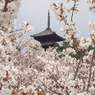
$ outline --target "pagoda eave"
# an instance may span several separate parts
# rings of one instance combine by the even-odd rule
[[[59,42],[60,41],[64,41],[65,39],[59,36],[55,33],[54,33],[50,35],[40,36],[35,36],[35,35],[31,37],[34,37],[34,39],[41,42],[49,40],[47,41],[55,41]]]

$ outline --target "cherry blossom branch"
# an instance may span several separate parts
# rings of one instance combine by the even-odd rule
[[[57,92],[52,90],[52,89],[49,88],[50,92],[51,90],[52,92],[57,94],[58,95],[64,95],[62,94]]]
[[[11,33],[17,31],[24,30],[22,29],[16,29],[18,30],[11,31]]]
[[[19,31],[24,29],[17,29],[19,30],[15,30],[15,31]]]
[[[65,25],[67,25],[67,22],[66,17],[63,17],[63,22],[64,20]]]
[[[10,0],[5,0],[5,4],[3,12],[4,11],[6,11],[8,3],[13,1],[15,0],[8,1]]]
[[[6,11],[6,8],[8,4],[9,0],[5,0],[5,4],[3,12],[4,11]]]
[[[93,73],[93,75],[92,78],[94,82],[95,74],[94,76],[95,72],[94,70]],[[95,63],[94,64],[95,66]]]
[[[10,0],[12,1],[8,1],[11,2],[15,0]]]
[[[57,65],[56,68],[58,78],[59,78],[59,74],[58,67]]]
[[[16,30],[11,32],[11,33],[17,31],[23,30],[24,29],[20,29]],[[23,37],[23,33],[19,35],[18,36],[19,39],[22,35]]]
[[[23,44],[23,45],[19,47],[21,51],[30,41],[27,41],[27,42]]]
[[[83,92],[85,89],[85,82],[83,78],[82,78],[84,86],[83,84]]]
[[[89,70],[89,75],[87,88],[87,93],[89,90],[90,83],[91,77],[91,72],[93,64],[95,51],[95,41],[94,43],[94,48],[92,58]]]
[[[75,7],[76,5],[76,0],[74,0],[74,6],[72,10],[71,21],[73,20],[73,16]]]
[[[24,35],[22,34],[17,37],[19,38]]]
[[[80,59],[75,72],[74,79],[75,81],[79,68],[79,66],[81,62],[84,55],[82,51]]]

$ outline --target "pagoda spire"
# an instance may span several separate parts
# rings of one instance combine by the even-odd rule
[[[48,9],[48,28],[50,28],[50,11]]]

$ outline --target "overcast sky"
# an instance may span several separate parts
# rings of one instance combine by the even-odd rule
[[[64,3],[69,9],[73,4],[73,2],[69,3],[71,4],[65,3],[66,0],[22,0],[22,7],[21,5],[19,16],[17,20],[17,27],[18,25],[18,24],[24,21],[28,21],[31,25],[32,26],[34,26],[35,30],[36,31],[33,31],[30,35],[37,34],[37,33],[41,32],[47,28],[47,20],[48,10],[50,10],[50,25],[51,29],[57,33],[58,35],[63,36],[63,33],[60,32],[60,30],[62,26],[62,24],[61,24],[56,20],[54,12],[53,13],[52,9],[50,9],[49,5],[58,1],[59,2],[64,2]],[[91,29],[88,28],[88,23],[91,19],[94,23],[95,19],[95,14],[92,14],[94,13],[88,11],[89,6],[86,2],[86,0],[81,0],[78,7],[80,10],[80,12],[79,13],[74,15],[74,19],[73,20],[75,21],[77,29],[78,27],[81,33],[80,37],[83,37],[88,38],[89,36],[90,31],[91,33]],[[25,37],[29,37],[29,34],[28,36]],[[68,20],[70,19],[69,17]],[[19,28],[18,26],[17,28]]]

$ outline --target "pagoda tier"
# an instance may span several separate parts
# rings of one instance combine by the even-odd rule
[[[53,31],[52,32],[51,28],[47,28],[46,30],[40,33],[34,35],[31,37],[35,37],[33,38],[35,39],[41,42],[41,43],[43,42],[47,42],[50,41],[48,42],[55,41],[53,42],[61,41],[65,40],[65,39],[59,36]]]
[[[59,46],[58,43],[54,42],[43,42],[45,43],[41,43],[43,48],[45,48],[45,49],[49,47],[49,46],[53,47],[54,46]]]

